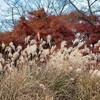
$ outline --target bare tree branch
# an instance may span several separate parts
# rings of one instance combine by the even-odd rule
[[[89,10],[90,15],[93,16],[92,9],[91,7],[90,0],[87,0],[87,2]]]
[[[97,1],[99,0],[95,0],[91,3],[90,7],[91,6]]]

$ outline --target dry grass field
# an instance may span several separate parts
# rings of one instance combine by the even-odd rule
[[[52,53],[54,54],[49,55],[49,59],[47,59],[44,61],[39,61],[35,60],[37,59],[36,57],[31,60],[26,61],[23,63],[21,63],[15,67],[8,67],[4,73],[1,72],[0,75],[0,100],[100,100],[100,71],[97,69],[92,68],[93,64],[92,66],[91,64],[89,68],[89,63],[93,61],[92,60],[88,61],[89,56],[82,56],[77,53],[75,57],[73,56],[72,56],[75,51],[75,50],[69,55],[63,52],[62,54],[60,50],[57,50],[59,51]],[[96,64],[97,68],[98,68],[100,63]]]

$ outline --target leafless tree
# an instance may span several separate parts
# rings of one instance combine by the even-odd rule
[[[1,27],[2,30],[4,26],[6,30],[7,29],[8,29],[15,26],[19,17],[24,16],[26,16],[27,19],[27,16],[28,12],[33,10],[37,10],[41,8],[44,8],[46,13],[50,14],[59,15],[70,12],[70,11],[75,10],[79,13],[80,16],[78,17],[83,17],[82,18],[87,21],[92,25],[93,23],[89,20],[85,19],[84,15],[85,16],[87,14],[92,15],[90,16],[95,16],[93,15],[98,13],[99,12],[100,14],[100,5],[97,3],[100,3],[100,0],[84,0],[84,1],[82,0],[4,0],[4,1],[8,6],[8,8],[3,16],[4,16],[5,19],[4,19],[2,23],[3,25],[3,27]],[[84,6],[82,4],[83,3],[86,2],[86,3],[88,5]],[[77,6],[77,4],[81,4],[81,5],[82,7]]]
[[[80,16],[79,17],[83,18],[83,19],[89,23],[89,24],[94,25],[93,16],[97,13],[95,12],[99,12],[100,14],[100,7],[98,7],[97,3],[100,3],[100,1],[98,0],[93,0],[95,1],[91,0],[85,0],[83,1],[87,4],[86,5],[84,8],[86,9],[81,9],[84,7],[79,8],[74,2],[76,1],[74,0],[69,0],[69,1],[71,4],[76,10],[79,14]],[[89,20],[85,18],[85,15],[90,15],[91,16],[91,20],[90,18]],[[76,2],[79,3],[81,2]],[[95,4],[95,8],[94,6]],[[100,5],[99,4],[99,6],[100,6]]]

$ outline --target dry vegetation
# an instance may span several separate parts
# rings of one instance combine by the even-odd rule
[[[77,70],[76,65],[73,69],[72,66],[66,61],[64,61],[63,67],[59,66],[59,61],[57,65],[58,66],[51,66],[51,63],[49,62],[44,66],[41,65],[38,69],[37,67],[34,60],[32,61],[31,62],[31,64],[29,64],[30,62],[25,62],[27,63],[22,66],[23,68],[22,70],[18,71],[16,69],[4,76],[0,75],[0,100],[99,100],[100,98],[100,76],[98,77],[99,76],[92,77],[90,73],[88,71],[84,70]]]
[[[73,13],[63,15],[55,16],[50,16],[45,13],[43,9],[38,10],[40,11],[29,12],[29,18],[27,21],[23,15],[20,20],[11,32],[7,32],[4,34],[0,34],[0,43],[1,41],[0,48],[0,100],[100,100],[100,22],[99,17],[93,16],[94,22],[95,20],[95,25],[92,26],[88,23],[79,18],[76,12],[71,12]],[[87,19],[90,20],[91,16],[86,16]]]
[[[27,57],[22,60],[19,58],[24,55],[19,55],[20,57],[16,59],[17,61],[17,65],[13,64],[12,66],[12,62],[16,62],[10,59],[14,57],[8,58],[3,56],[2,59],[0,58],[1,63],[3,58],[4,58],[5,62],[4,66],[2,66],[3,68],[0,73],[0,100],[99,100],[100,96],[100,70],[99,72],[100,64],[100,58],[94,58],[98,56],[96,55],[90,54],[83,56],[80,52],[79,47],[72,48],[72,51],[63,46],[65,42],[66,41],[61,42],[61,49],[52,52],[52,54],[48,54],[45,58],[41,51],[39,59],[37,56],[36,56],[31,59]],[[12,61],[7,64],[6,63],[6,59]],[[43,51],[44,51],[48,49],[44,49]],[[50,48],[50,52],[52,51]],[[22,52],[25,50],[21,50]],[[14,52],[18,52],[20,51],[16,51]],[[40,57],[42,56],[43,58]]]

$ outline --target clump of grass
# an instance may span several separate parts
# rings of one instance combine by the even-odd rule
[[[46,66],[40,66],[40,68],[37,68],[34,63],[32,65],[26,64],[24,66],[22,70],[18,71],[13,71],[12,73],[5,76],[4,77],[0,75],[0,100],[99,100],[100,98],[100,78],[98,77],[91,77],[91,76],[87,71],[83,71],[80,73],[76,73],[75,69],[69,69],[70,65],[64,65],[62,69],[59,69],[59,64],[58,67]]]
[[[85,73],[79,76],[77,80],[76,85],[75,92],[76,90],[75,100],[100,100],[100,77],[91,77],[90,74],[85,72]]]

